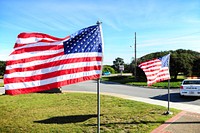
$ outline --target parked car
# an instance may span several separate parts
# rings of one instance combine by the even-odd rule
[[[182,81],[180,88],[180,96],[200,96],[200,79],[186,79]]]
[[[110,75],[111,74],[108,70],[107,72],[103,72],[102,75]]]

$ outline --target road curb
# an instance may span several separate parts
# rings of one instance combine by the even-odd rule
[[[5,90],[4,87],[0,87],[0,94],[5,94]]]

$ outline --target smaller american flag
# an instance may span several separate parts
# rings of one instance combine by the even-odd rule
[[[147,82],[148,86],[150,86],[155,83],[170,79],[169,66],[169,64],[170,54],[167,55],[160,58],[151,60],[140,64],[139,67],[144,71],[147,78]]]

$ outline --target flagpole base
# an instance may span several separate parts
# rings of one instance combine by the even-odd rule
[[[163,113],[165,114],[163,115],[172,115],[173,113],[174,112],[167,111]]]
[[[59,88],[53,88],[49,90],[46,90],[38,92],[39,93],[62,93],[62,91],[61,87],[57,87]]]

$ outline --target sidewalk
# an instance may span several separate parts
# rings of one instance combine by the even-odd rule
[[[152,133],[200,133],[200,114],[198,113],[186,112],[188,111],[183,111],[181,112],[167,121],[163,124],[151,132]]]

